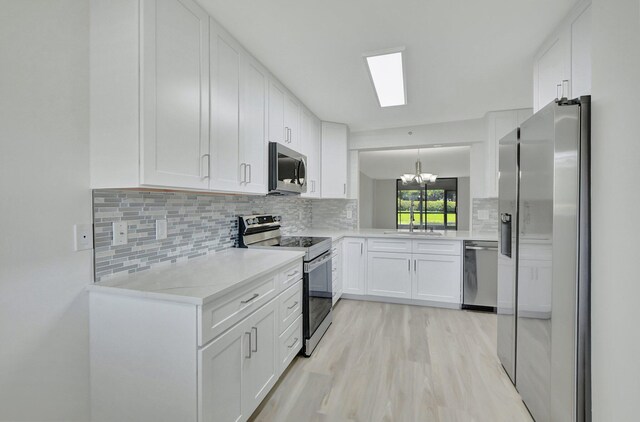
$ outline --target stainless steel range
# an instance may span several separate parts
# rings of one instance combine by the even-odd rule
[[[325,237],[309,237],[281,236],[281,220],[279,216],[265,215],[239,216],[239,247],[257,248],[278,247],[283,249],[304,251],[303,304],[303,333],[305,341],[301,352],[309,357],[332,322],[332,285],[331,238]]]

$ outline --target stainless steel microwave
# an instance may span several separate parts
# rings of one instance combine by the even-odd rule
[[[307,161],[306,156],[275,142],[269,142],[269,194],[279,194],[288,195],[306,193],[307,189],[306,168]]]

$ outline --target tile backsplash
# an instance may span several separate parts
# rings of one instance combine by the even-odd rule
[[[236,246],[239,215],[270,213],[282,216],[282,230],[284,234],[301,232],[310,227],[357,228],[357,206],[355,200],[314,200],[293,196],[259,196],[146,191],[120,190],[95,190],[93,194],[94,230],[95,281],[102,281],[119,274],[143,271],[159,265],[186,260]],[[128,244],[119,246],[112,246],[112,228],[115,221],[127,221],[128,231]],[[167,219],[167,239],[156,240],[155,220]],[[351,218],[347,218],[347,210],[351,210]]]
[[[472,213],[472,231],[482,233],[498,233],[498,198],[474,198],[472,205],[473,208]]]

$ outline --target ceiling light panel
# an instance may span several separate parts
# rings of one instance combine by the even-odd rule
[[[390,53],[365,56],[369,71],[380,106],[385,107],[402,105],[406,105],[406,87],[404,78],[403,59],[403,55],[402,51],[397,51]]]

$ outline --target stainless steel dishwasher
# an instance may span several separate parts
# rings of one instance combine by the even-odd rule
[[[463,301],[462,308],[465,309],[495,312],[497,304],[497,242],[493,241],[465,241],[464,266]]]

